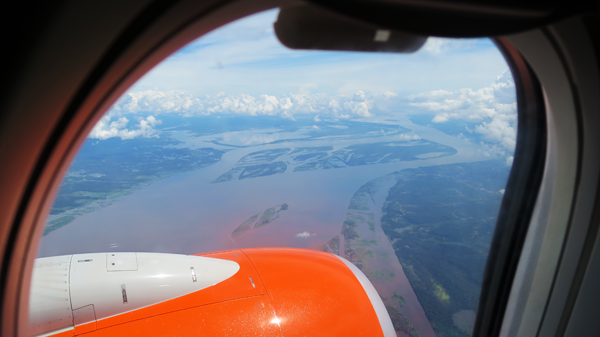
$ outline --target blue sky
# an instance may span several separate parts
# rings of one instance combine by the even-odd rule
[[[406,95],[435,90],[457,90],[463,88],[478,88],[490,85],[508,67],[497,49],[489,39],[430,39],[424,48],[412,54],[357,53],[345,52],[301,51],[290,50],[280,44],[274,34],[272,26],[279,10],[271,10],[242,19],[222,27],[198,39],[171,56],[149,73],[130,90],[143,91],[150,89],[162,91],[181,90],[197,96],[214,95],[220,92],[233,95],[240,94],[259,95],[263,94],[276,95],[301,92],[335,94],[352,94],[360,90],[374,94],[390,91],[402,95]]]
[[[358,119],[365,121],[410,114],[425,113],[432,116],[432,123],[444,123],[453,119],[479,123],[474,130],[465,130],[465,137],[477,134],[477,139],[484,139],[492,154],[509,158],[516,142],[516,104],[514,84],[506,62],[490,39],[450,39],[430,38],[420,50],[411,54],[336,52],[290,50],[279,43],[273,31],[273,22],[277,19],[278,10],[271,10],[244,18],[215,30],[191,43],[172,55],[147,74],[122,97],[92,131],[89,138],[106,139],[112,137],[130,138],[156,136],[161,115],[169,113],[188,117],[217,114],[261,116],[279,116],[293,120],[301,116],[309,116],[315,120]]]

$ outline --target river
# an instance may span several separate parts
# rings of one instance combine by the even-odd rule
[[[40,256],[109,251],[136,251],[178,253],[189,254],[235,248],[269,246],[316,248],[339,233],[350,199],[359,187],[376,178],[406,168],[474,161],[486,159],[479,153],[477,145],[460,138],[450,136],[431,128],[416,125],[405,119],[398,122],[422,138],[451,146],[458,150],[458,154],[440,158],[425,158],[420,160],[312,171],[294,172],[290,169],[282,174],[218,183],[210,183],[235,166],[240,158],[252,152],[269,149],[314,146],[332,146],[339,148],[349,145],[400,140],[399,134],[369,138],[296,141],[239,148],[226,152],[218,163],[201,169],[175,175],[147,186],[119,199],[110,205],[80,216],[71,223],[44,236],[39,252]],[[251,231],[232,240],[230,233],[251,216],[281,203],[287,203],[289,208],[279,219],[260,231]],[[216,146],[205,142],[201,138],[178,133],[175,138],[187,140],[186,146],[195,147]],[[304,231],[314,235],[306,237],[295,237]],[[288,137],[297,139],[297,135],[290,133]]]

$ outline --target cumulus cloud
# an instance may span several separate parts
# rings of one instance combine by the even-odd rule
[[[396,96],[391,91],[380,95],[370,95],[360,90],[351,96],[342,94],[334,96],[324,94],[294,93],[279,96],[265,95],[254,96],[245,94],[235,95],[228,95],[221,93],[216,95],[199,97],[180,91],[162,91],[149,90],[138,92],[132,92],[125,94],[110,110],[116,114],[155,113],[175,113],[185,116],[193,116],[217,114],[229,114],[255,116],[264,115],[273,116],[278,115],[284,118],[294,119],[295,115],[315,114],[314,120],[319,123],[320,119],[319,114],[337,118],[368,117],[373,116],[372,111],[376,99],[385,99]]]
[[[316,234],[305,231],[306,232],[299,233],[295,235],[298,238],[307,239],[311,237],[311,236],[315,236]]]
[[[398,96],[398,94],[390,91],[385,91],[387,92],[383,92],[385,93],[383,94],[385,98],[390,98]]]
[[[109,113],[103,117],[95,126],[87,138],[90,138],[104,140],[109,138],[118,137],[124,140],[127,139],[132,139],[138,137],[153,137],[157,136],[157,132],[153,127],[163,122],[150,115],[147,118],[137,117],[138,123],[131,129],[127,128],[129,123],[129,119],[125,117],[119,117],[115,120],[113,120],[114,115]]]
[[[418,135],[414,134],[413,135],[407,134],[400,134],[399,137],[400,139],[409,141],[412,140],[419,140],[421,139]]]
[[[517,110],[515,86],[510,72],[506,69],[490,86],[474,90],[470,88],[461,89],[456,91],[448,91],[442,90],[427,92],[409,96],[410,105],[429,112],[437,113],[431,122],[438,123],[443,123],[453,119],[457,119],[480,123],[474,130],[467,130],[481,135],[484,141],[484,154],[491,157],[505,157],[508,165],[512,164],[512,156],[516,143],[517,121]]]
[[[510,150],[515,148],[516,144],[516,115],[499,114],[495,114],[490,122],[484,122],[480,125],[476,126],[475,132],[482,134],[485,140],[495,143],[499,143],[504,149]]]
[[[137,117],[138,123],[134,126],[129,126],[131,118],[126,116],[140,114],[150,114],[155,115],[173,113],[187,117],[220,114],[255,116],[278,116],[295,121],[297,115],[304,115],[313,114],[315,123],[320,122],[323,115],[334,120],[356,118],[373,117],[372,110],[376,100],[385,100],[398,95],[389,91],[379,95],[368,94],[363,91],[358,91],[352,95],[341,94],[333,96],[324,94],[294,93],[279,96],[265,95],[254,96],[245,94],[235,95],[228,95],[224,93],[219,93],[215,95],[196,96],[182,91],[167,91],[148,90],[136,92],[130,92],[121,97],[110,110],[108,114],[99,121],[88,137],[102,140],[114,137],[129,139],[137,137],[153,137],[159,134],[153,127],[162,122],[152,116],[145,118]]]
[[[443,38],[439,38],[429,37],[421,50],[434,55],[442,54],[447,52],[451,50],[460,49],[465,49],[473,47],[476,44],[477,40],[473,39],[465,39]]]
[[[442,123],[448,121],[449,119],[447,115],[437,115],[431,120],[435,123]]]

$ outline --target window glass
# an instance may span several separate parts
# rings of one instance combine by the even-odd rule
[[[288,50],[278,42],[271,27],[277,16],[277,9],[244,18],[199,38],[158,65],[121,97],[92,130],[64,179],[48,219],[39,252],[40,257],[96,252],[155,252],[191,254],[246,247],[300,247],[330,252],[347,258],[368,276],[386,305],[399,336],[468,336],[472,332],[488,251],[512,161],[516,138],[516,103],[514,83],[505,60],[490,39],[431,39],[414,54],[387,54]]]

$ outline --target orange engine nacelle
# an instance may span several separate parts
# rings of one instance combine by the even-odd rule
[[[259,248],[216,252],[194,256],[147,253],[102,253],[73,255],[36,259],[30,298],[30,335],[59,336],[85,335],[90,337],[123,335],[164,336],[316,336],[320,335],[369,336],[395,336],[394,328],[381,299],[364,274],[347,260],[331,254],[312,250],[284,248]]]

